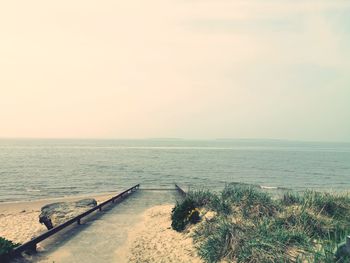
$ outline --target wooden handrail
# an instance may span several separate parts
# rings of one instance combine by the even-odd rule
[[[51,229],[44,233],[25,243],[17,247],[10,253],[10,257],[14,257],[27,250],[36,250],[36,245],[40,242],[44,240],[65,228],[72,224],[76,222],[80,225],[80,220],[95,211],[99,209],[101,211],[103,206],[107,205],[108,203],[113,202],[113,204],[116,199],[122,198],[131,194],[138,189],[139,189],[140,185],[141,184],[138,184],[134,186],[111,198],[94,207],[63,223]]]
[[[183,196],[186,196],[187,194],[182,188],[175,183],[175,187],[178,192]]]

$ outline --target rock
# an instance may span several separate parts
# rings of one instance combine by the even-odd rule
[[[45,224],[48,230],[67,221],[88,210],[96,206],[98,202],[94,199],[84,199],[74,202],[60,202],[48,204],[41,208],[41,213],[39,216],[39,222]]]

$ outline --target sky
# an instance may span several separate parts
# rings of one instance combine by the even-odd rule
[[[0,2],[0,137],[49,138],[153,138],[157,137],[203,139],[220,138],[259,138],[324,141],[350,141],[350,2],[346,0],[132,0],[125,1],[113,0],[62,0],[58,1],[36,0],[13,0]]]

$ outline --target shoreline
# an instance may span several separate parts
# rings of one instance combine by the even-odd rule
[[[25,200],[21,200],[5,201],[1,201],[0,199],[0,208],[2,204],[7,204],[26,203],[30,203],[44,201],[51,201],[62,200],[80,198],[86,198],[93,197],[93,198],[101,196],[117,195],[117,194],[123,190],[118,191],[108,192],[95,193],[89,194],[83,194],[71,195],[55,197],[50,197],[37,199]]]
[[[118,194],[118,192],[107,192],[109,193],[104,193],[89,195],[78,195],[61,197],[53,198],[49,198],[33,200],[25,201],[18,201],[0,202],[0,214],[5,211],[11,211],[23,208],[22,210],[26,208],[29,209],[39,209],[46,204],[50,203],[59,202],[72,201],[76,201],[80,199],[88,198],[92,198],[96,199],[97,203],[103,202],[109,198]]]

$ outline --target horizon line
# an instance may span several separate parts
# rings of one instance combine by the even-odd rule
[[[350,141],[328,140],[318,140],[296,139],[271,138],[258,138],[254,137],[248,138],[249,137],[243,138],[229,138],[225,137],[213,138],[193,138],[187,137],[189,138],[177,137],[155,137],[129,138],[123,137],[125,138],[109,137],[0,137],[0,140],[97,140],[95,141],[102,140],[100,141],[112,140],[129,141],[127,140],[142,141],[160,140],[169,141],[264,141],[297,142],[323,143],[350,143]]]

